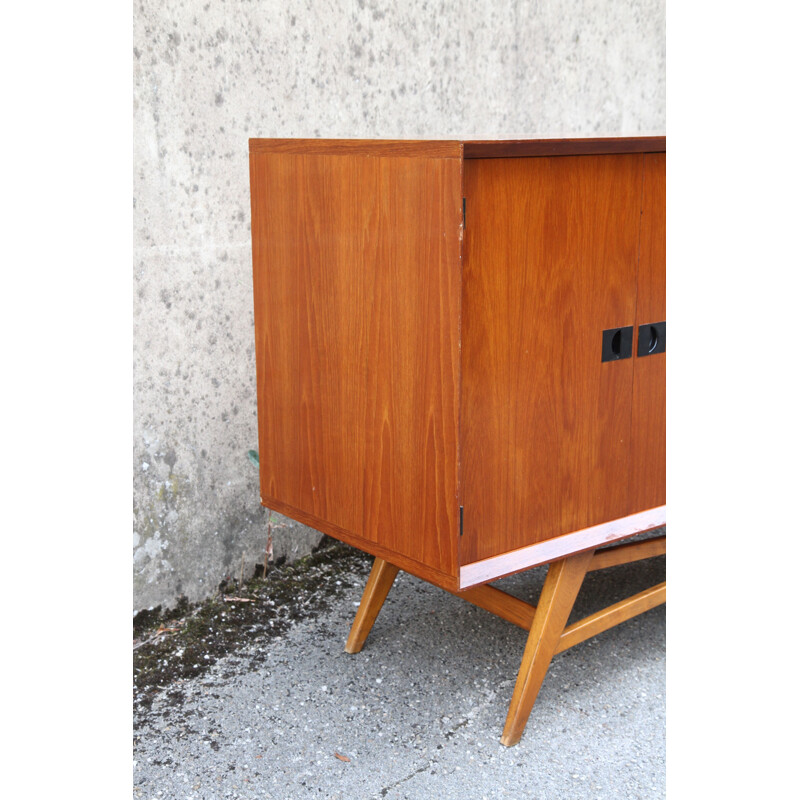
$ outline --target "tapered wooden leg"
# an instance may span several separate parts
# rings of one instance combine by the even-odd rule
[[[345,646],[346,653],[356,653],[360,651],[375,621],[399,570],[396,566],[379,558],[375,558],[358,610]]]
[[[533,620],[511,701],[501,741],[502,745],[513,746],[520,740],[543,680],[556,649],[588,567],[593,556],[593,551],[586,551],[552,563],[549,568]]]

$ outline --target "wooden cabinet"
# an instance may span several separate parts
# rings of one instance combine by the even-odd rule
[[[469,142],[454,141],[250,140],[250,155],[261,500],[266,505],[450,591],[462,592],[512,572],[575,555],[665,523],[665,138]]]
[[[261,493],[262,503],[449,589],[459,589],[664,523],[665,493],[664,353],[636,356],[639,326],[664,322],[664,138],[545,142],[395,142],[251,140],[251,182]],[[601,361],[603,331],[631,327],[631,357]]]

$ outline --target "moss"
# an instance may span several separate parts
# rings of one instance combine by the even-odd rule
[[[140,638],[147,634],[148,631],[157,629],[162,616],[161,606],[158,606],[153,609],[149,609],[138,612],[134,617],[133,622],[133,630],[134,638]]]
[[[289,565],[272,566],[264,579],[262,565],[255,568],[253,577],[240,586],[237,580],[221,584],[218,593],[202,603],[191,605],[184,598],[174,610],[164,612],[159,608],[138,613],[134,619],[134,701],[138,710],[147,711],[157,691],[168,689],[168,696],[177,704],[183,695],[173,688],[183,680],[201,675],[222,657],[258,640],[268,640],[284,633],[298,621],[313,617],[324,610],[355,582],[363,582],[372,560],[364,553],[326,538],[314,553]],[[224,601],[225,596],[245,597],[254,600],[247,603]]]

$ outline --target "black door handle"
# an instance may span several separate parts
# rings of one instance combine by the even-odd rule
[[[665,352],[666,346],[666,321],[639,325],[638,335],[637,356],[640,357]]]
[[[603,362],[612,361],[630,358],[632,354],[633,326],[609,329],[604,331],[602,337],[602,355],[601,359]]]

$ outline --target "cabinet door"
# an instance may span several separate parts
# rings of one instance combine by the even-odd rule
[[[666,353],[662,351],[636,357],[633,390],[631,463],[630,468],[630,514],[666,504]],[[633,345],[637,349],[640,326],[645,327],[645,336],[651,323],[666,322],[666,213],[665,209],[666,189],[666,154],[645,154],[644,162],[640,258],[638,277],[638,293],[636,317],[636,340]]]
[[[627,515],[629,506],[628,480],[634,357],[602,362],[602,331],[634,324],[642,181],[642,154],[594,156],[478,159],[465,161],[466,214],[462,333],[462,404],[461,417],[463,534],[460,538],[460,563],[466,564]]]

